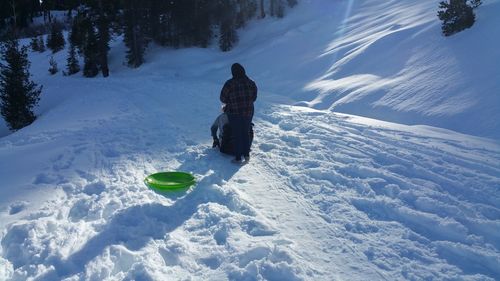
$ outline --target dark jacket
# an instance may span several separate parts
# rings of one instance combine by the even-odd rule
[[[224,85],[221,91],[220,97],[220,101],[226,104],[226,109],[228,114],[233,114],[248,117],[252,117],[254,112],[254,103],[257,97],[257,87],[254,81],[246,76],[244,68],[238,64],[234,64],[232,67],[233,78],[229,79]]]

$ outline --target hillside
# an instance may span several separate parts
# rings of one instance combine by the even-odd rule
[[[437,1],[333,1],[328,2],[307,0],[302,2],[300,8],[289,10],[290,15],[281,20],[269,19],[254,22],[241,31],[240,46],[226,57],[238,58],[244,65],[257,70],[254,77],[267,92],[282,103],[351,114],[410,125],[430,125],[473,135],[494,138],[500,137],[500,104],[499,88],[500,72],[496,64],[500,57],[496,47],[500,36],[500,28],[496,16],[500,11],[500,3],[496,0],[487,1],[476,10],[477,22],[472,28],[450,37],[443,37],[440,32],[440,21],[436,18]],[[221,55],[204,56],[203,66],[197,61],[184,56],[182,51],[173,58],[171,53],[158,50],[158,57],[152,53],[149,59],[167,68],[169,72],[196,77],[207,68],[214,77],[222,77],[226,71],[219,62]],[[44,85],[53,83],[42,69],[48,67],[47,54],[34,57],[36,72],[44,75],[35,79]],[[123,49],[120,42],[115,42],[118,46],[111,54],[115,73],[122,71]],[[64,66],[66,54],[58,53],[60,67]],[[9,133],[1,119],[0,136]],[[54,95],[48,92],[46,99]]]
[[[79,76],[48,75],[48,53],[31,53],[33,79],[45,86],[36,122],[12,134],[3,129],[0,145],[0,280],[461,280],[500,280],[500,153],[498,113],[498,69],[492,64],[499,55],[494,49],[499,30],[492,16],[500,9],[499,1],[489,1],[478,9],[478,21],[473,28],[448,39],[441,36],[435,12],[438,1],[358,1],[304,0],[283,19],[269,19],[253,22],[241,30],[239,46],[225,54],[215,48],[174,50],[151,46],[146,63],[137,70],[124,67],[124,46],[120,40],[113,41],[110,56],[111,77],[90,79]],[[212,149],[209,128],[220,109],[219,95],[222,84],[230,77],[230,65],[238,60],[259,86],[251,162],[243,167],[230,163],[230,158]],[[159,194],[147,188],[142,180],[153,172],[175,170],[193,172],[198,183],[188,190]],[[65,64],[66,52],[54,55],[60,67]],[[471,47],[482,49],[469,53]]]
[[[476,10],[477,23],[470,29],[449,38],[440,35],[440,22],[436,17],[438,1],[334,1],[326,2],[304,1],[303,9],[293,11],[295,15],[264,29],[264,33],[273,39],[261,46],[243,50],[246,64],[266,67],[255,75],[274,94],[287,97],[290,103],[319,109],[352,114],[405,124],[425,124],[449,129],[468,134],[498,138],[500,134],[500,99],[499,90],[500,72],[496,62],[500,60],[500,53],[497,49],[500,32],[497,16],[500,12],[500,3],[496,1],[487,1]],[[245,34],[244,42],[253,42],[263,31],[257,25]]]

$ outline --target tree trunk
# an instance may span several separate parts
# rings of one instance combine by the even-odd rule
[[[11,1],[11,6],[13,11],[14,27],[15,28],[17,28],[17,21],[16,6],[15,1],[13,1],[15,0]]]
[[[265,13],[264,4],[264,0],[261,0],[260,2],[261,14],[261,18],[265,18],[266,14]]]
[[[98,4],[99,6],[99,34],[100,32],[99,41],[99,57],[100,55],[99,61],[102,71],[103,77],[109,77],[109,70],[107,54],[108,53],[107,46],[108,41],[109,37],[109,30],[107,20],[103,11],[102,0],[99,0]]]

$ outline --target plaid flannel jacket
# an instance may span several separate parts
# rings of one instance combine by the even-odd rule
[[[221,91],[220,98],[221,102],[226,104],[227,113],[232,114],[241,115],[247,117],[252,117],[254,112],[254,103],[257,97],[257,87],[254,81],[247,77],[242,78],[233,78],[227,81],[224,85]]]

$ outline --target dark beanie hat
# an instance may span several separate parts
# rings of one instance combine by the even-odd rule
[[[234,63],[231,67],[231,71],[234,78],[242,78],[246,76],[246,74],[245,70],[242,65],[241,65],[238,63]]]

